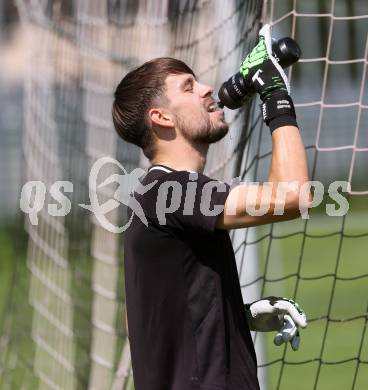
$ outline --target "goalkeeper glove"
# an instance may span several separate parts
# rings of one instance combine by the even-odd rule
[[[248,323],[251,330],[264,332],[277,330],[278,332],[275,337],[274,340],[275,345],[280,345],[289,341],[293,350],[297,350],[300,343],[300,335],[298,327],[305,328],[307,324],[306,316],[304,312],[297,303],[289,299],[270,296],[246,305],[245,306]]]
[[[285,72],[272,54],[272,43],[270,27],[267,23],[259,32],[259,42],[243,61],[240,67],[240,73],[243,77],[246,83],[251,89],[259,94],[262,101],[262,112],[263,118],[272,131],[279,127],[287,125],[297,126],[294,106],[291,97],[289,96],[290,88]]]

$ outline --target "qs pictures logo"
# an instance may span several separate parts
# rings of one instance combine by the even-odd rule
[[[137,200],[133,197],[133,191],[142,195],[155,185],[156,181],[150,183],[146,186],[142,185],[139,180],[145,173],[144,169],[136,168],[130,174],[126,171],[122,164],[110,157],[102,157],[93,164],[89,177],[89,204],[79,204],[77,205],[92,212],[101,225],[107,230],[113,233],[120,233],[126,230],[130,225],[135,214],[147,227],[148,223],[141,206]],[[38,214],[44,209],[47,190],[45,184],[41,181],[29,181],[22,187],[20,201],[20,207],[23,212],[29,215],[30,221],[32,225],[38,225]],[[62,192],[73,193],[73,183],[66,181],[57,181],[51,185],[49,191],[50,197],[58,203],[51,203],[47,205],[47,212],[52,216],[66,216],[71,210],[71,200]],[[127,223],[122,226],[117,226],[110,222],[106,215],[118,207],[122,204],[128,207],[133,211]],[[98,177],[101,169],[108,164],[114,164],[123,174],[113,174],[98,185]],[[99,200],[98,193],[104,188],[114,183],[118,184],[112,198],[101,204]]]

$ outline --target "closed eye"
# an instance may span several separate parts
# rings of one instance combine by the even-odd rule
[[[187,78],[189,79],[186,79],[183,86],[183,90],[186,92],[192,92],[193,90],[193,79],[191,78]]]

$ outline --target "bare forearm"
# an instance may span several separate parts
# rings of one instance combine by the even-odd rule
[[[284,126],[275,130],[272,135],[272,155],[271,166],[268,181],[276,184],[280,182],[296,182],[300,185],[309,180],[307,159],[303,142],[298,128],[293,126]]]
[[[291,219],[298,217],[301,209],[309,208],[309,188],[303,184],[309,181],[306,154],[300,133],[297,127],[296,115],[286,75],[272,54],[272,39],[270,31],[270,26],[265,24],[259,32],[260,38],[258,44],[246,57],[241,66],[240,73],[259,95],[262,101],[261,110],[263,120],[272,132],[272,157],[270,170],[267,183],[261,184],[240,184],[231,190],[226,200],[224,211],[219,217],[217,226],[221,228],[238,228]],[[259,53],[265,53],[263,57]]]
[[[272,157],[270,171],[267,184],[259,185],[250,185],[246,184],[235,187],[230,193],[226,202],[224,211],[219,217],[217,223],[217,228],[238,228],[258,225],[297,218],[300,214],[300,209],[308,206],[309,198],[309,194],[300,194],[301,187],[309,180],[307,159],[303,142],[298,128],[293,126],[283,126],[273,131],[272,138]],[[267,209],[263,215],[252,215],[249,210],[260,210],[264,205]],[[269,191],[271,194],[270,198],[262,199],[262,194]],[[279,186],[282,182],[286,187]],[[309,192],[308,187],[304,188]]]
[[[304,144],[299,129],[294,126],[282,126],[273,131],[272,136],[272,157],[270,170],[268,179],[272,186],[272,203],[274,208],[280,208],[284,210],[283,219],[288,219],[299,216],[299,212],[301,208],[309,207],[310,198],[309,187],[303,185],[309,181],[308,164]]]

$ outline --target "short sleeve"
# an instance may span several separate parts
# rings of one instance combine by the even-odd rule
[[[176,171],[164,176],[157,185],[157,197],[155,209],[158,224],[169,226],[181,230],[186,230],[191,229],[200,231],[215,232],[217,219],[224,209],[225,202],[230,190],[230,186],[226,183],[212,179],[200,173],[192,173],[185,171]]]

